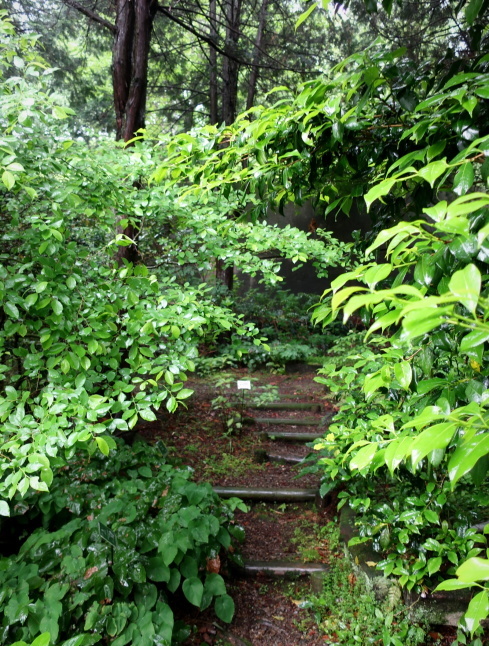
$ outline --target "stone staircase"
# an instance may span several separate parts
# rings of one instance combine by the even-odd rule
[[[289,415],[282,417],[246,417],[243,422],[256,426],[256,440],[263,440],[277,444],[286,443],[293,446],[311,442],[323,435],[332,414],[324,416],[320,403],[303,403],[291,401],[280,401],[252,408],[270,413],[282,412]],[[275,487],[271,488],[255,487],[251,486],[215,486],[214,491],[222,498],[238,497],[245,501],[273,503],[315,503],[318,508],[322,505],[318,487],[313,488]],[[313,589],[321,586],[322,575],[328,571],[328,565],[324,563],[308,563],[296,560],[257,560],[245,559],[242,567],[236,573],[247,576],[263,575],[277,577],[310,576]],[[304,459],[303,455],[296,455],[276,449],[268,449],[258,448],[254,453],[256,462],[267,463],[277,463],[297,467]],[[290,481],[293,482],[295,474],[291,469]],[[281,429],[285,427],[291,427],[290,431]]]

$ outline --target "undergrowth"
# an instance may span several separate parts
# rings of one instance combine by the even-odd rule
[[[385,646],[416,646],[424,643],[426,636],[426,623],[421,616],[414,619],[401,601],[401,594],[398,587],[384,579],[385,584],[381,596],[378,589],[361,572],[356,569],[340,549],[339,534],[336,525],[330,524],[324,528],[324,534],[327,535],[331,554],[329,572],[325,575],[322,591],[318,594],[309,596],[301,605],[312,612],[322,633],[325,645],[344,644],[360,644],[364,646],[371,644],[381,644]]]
[[[191,471],[165,464],[164,453],[137,441],[131,448],[121,444],[107,459],[97,454],[89,460],[79,455],[54,481],[50,491],[18,499],[14,509],[18,516],[7,521],[2,529],[4,544],[21,544],[0,560],[0,611],[2,615],[0,644],[10,644],[17,640],[31,640],[43,633],[50,633],[51,643],[84,635],[79,645],[111,642],[112,646],[146,646],[151,643],[169,646],[186,638],[189,633],[188,627],[174,620],[173,608],[187,602],[202,610],[213,604],[217,617],[226,622],[231,621],[235,609],[220,572],[222,558],[238,558],[232,546],[233,540],[242,538],[242,529],[231,523],[233,510],[243,504],[236,499],[221,502],[209,484],[198,484],[190,481]]]

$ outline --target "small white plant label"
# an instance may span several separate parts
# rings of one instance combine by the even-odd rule
[[[237,388],[238,390],[243,389],[251,389],[251,381],[249,380],[238,380],[237,383]]]

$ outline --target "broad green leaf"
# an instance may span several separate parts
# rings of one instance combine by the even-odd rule
[[[462,195],[466,194],[473,184],[474,180],[474,171],[473,166],[471,162],[465,162],[460,168],[456,174],[454,179],[453,190],[457,195]]]
[[[101,451],[103,455],[108,456],[110,452],[109,447],[106,441],[103,437],[96,436],[95,439],[96,442],[100,451]]]
[[[465,589],[472,586],[474,584],[460,581],[456,579],[449,579],[441,583],[435,588],[434,592],[439,591],[449,591],[454,590]]]
[[[474,23],[478,16],[483,4],[483,0],[470,0],[469,4],[465,7],[465,16],[468,24],[471,25]]]
[[[443,422],[432,426],[420,433],[412,442],[410,449],[412,459],[413,467],[417,467],[420,461],[426,457],[432,450],[446,448],[452,439],[457,428],[457,424],[453,422]]]
[[[2,175],[2,181],[5,186],[8,190],[11,190],[15,184],[16,179],[14,174],[7,170],[5,170]]]
[[[50,634],[48,633],[44,633],[40,635],[31,643],[31,646],[49,646],[51,640],[50,638]]]
[[[370,465],[378,448],[377,443],[371,443],[361,448],[355,455],[350,462],[350,470],[356,469],[361,470]]]
[[[202,600],[202,596],[204,591],[204,587],[202,583],[198,577],[192,577],[187,579],[183,582],[182,589],[187,600],[194,605],[199,607]]]
[[[449,477],[452,483],[453,488],[458,480],[465,475],[470,472],[480,458],[489,453],[489,433],[484,433],[471,439],[461,443],[454,452],[449,462],[448,467]]]
[[[221,575],[216,573],[212,573],[207,575],[205,583],[205,590],[212,594],[214,596],[218,596],[226,594],[226,588],[224,580]]]
[[[489,616],[489,601],[487,591],[483,590],[473,597],[470,602],[467,610],[464,616],[465,623],[472,636],[479,626],[481,622]]]
[[[472,557],[459,566],[456,572],[459,581],[466,583],[473,583],[479,581],[489,581],[489,560],[478,557]]]
[[[397,380],[403,389],[408,390],[411,383],[412,377],[412,370],[411,365],[408,361],[404,361],[399,363],[394,366],[394,373]]]
[[[448,287],[450,292],[473,314],[475,314],[481,288],[481,275],[479,270],[474,264],[470,264],[463,269],[455,272],[450,280]]]
[[[438,160],[430,163],[426,166],[422,168],[418,171],[419,176],[420,176],[428,182],[433,187],[436,180],[448,167],[445,157],[441,160]]]
[[[489,340],[489,330],[477,329],[471,332],[470,332],[463,337],[460,343],[460,352],[467,352]]]
[[[218,618],[227,623],[231,622],[234,615],[235,609],[234,601],[229,595],[225,594],[216,598],[215,605],[215,611]]]
[[[433,557],[435,558],[430,558],[427,563],[428,573],[431,577],[434,573],[438,572],[441,566],[442,562],[442,558],[440,557]]]
[[[386,195],[390,192],[396,181],[395,179],[387,179],[374,186],[365,194],[364,198],[367,205],[367,211],[369,210],[372,203],[378,199]]]
[[[17,306],[13,303],[9,301],[8,301],[4,303],[4,310],[7,315],[12,318],[18,319],[20,315]]]

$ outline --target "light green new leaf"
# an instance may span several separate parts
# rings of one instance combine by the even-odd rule
[[[443,422],[430,427],[418,435],[413,441],[410,448],[412,459],[413,467],[416,467],[419,463],[425,457],[433,450],[446,448],[452,439],[457,427],[456,423],[452,422]]]
[[[460,565],[456,572],[459,581],[470,584],[479,581],[485,581],[489,580],[489,560],[478,557],[472,557]]]
[[[449,579],[441,583],[435,588],[434,592],[441,591],[450,591],[454,590],[465,589],[472,586],[474,584],[460,581],[456,579]]]
[[[480,458],[489,453],[489,432],[476,436],[469,440],[460,444],[457,448],[450,460],[448,467],[449,476],[453,488],[459,479],[471,471]]]
[[[445,157],[443,159],[432,162],[418,171],[418,175],[427,181],[428,181],[432,188],[436,180],[448,167]]]
[[[412,370],[411,365],[408,361],[404,361],[394,366],[394,373],[397,380],[403,389],[408,390],[411,383],[412,377]]]
[[[481,621],[488,617],[489,611],[489,601],[487,591],[483,590],[475,596],[472,599],[464,616],[465,622],[472,636],[480,625]]]
[[[352,459],[350,462],[350,470],[356,469],[361,470],[368,466],[372,461],[376,452],[378,447],[377,443],[371,443],[361,448]]]
[[[8,190],[11,190],[12,188],[15,184],[16,179],[14,174],[7,170],[5,170],[2,175],[2,181]]]
[[[449,291],[473,314],[475,314],[481,288],[481,275],[479,270],[474,264],[470,264],[463,269],[455,272],[450,280],[448,287]]]
[[[308,18],[317,7],[317,3],[314,1],[308,9],[300,15],[298,19],[295,24],[295,30],[297,30],[300,25]]]

